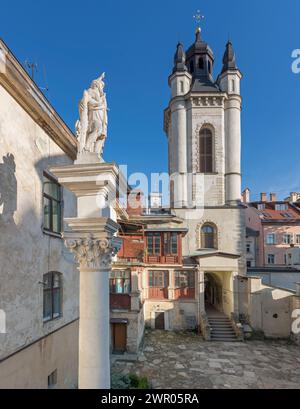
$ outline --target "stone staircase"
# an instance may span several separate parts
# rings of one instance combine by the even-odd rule
[[[228,342],[237,342],[238,340],[236,334],[234,330],[231,322],[229,318],[225,315],[219,313],[215,315],[208,315],[208,321],[211,328],[211,341]]]

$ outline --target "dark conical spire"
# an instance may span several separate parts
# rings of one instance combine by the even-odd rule
[[[230,41],[228,41],[224,55],[223,60],[223,66],[222,73],[223,73],[229,70],[237,70],[235,54],[232,44]]]
[[[187,68],[185,63],[186,61],[186,55],[183,46],[183,44],[179,42],[177,45],[177,49],[174,58],[174,66],[173,73],[178,72],[182,72],[187,71]]]

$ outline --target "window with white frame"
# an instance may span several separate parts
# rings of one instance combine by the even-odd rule
[[[288,210],[288,204],[284,203],[282,204],[276,204],[275,206],[275,210],[278,211],[283,211]]]
[[[274,245],[276,242],[275,238],[275,234],[269,233],[271,234],[267,234],[266,239],[266,244],[270,245]]]
[[[274,265],[275,263],[275,255],[273,254],[268,254],[268,264],[270,265]]]
[[[296,237],[296,244],[300,244],[300,234],[297,234]]]
[[[113,294],[130,294],[131,290],[131,271],[129,270],[116,270],[110,272],[110,293]]]
[[[44,322],[50,321],[58,318],[62,316],[62,274],[57,272],[50,272],[43,275],[43,318]]]
[[[292,235],[290,234],[284,234],[283,237],[283,243],[287,245],[293,244],[292,243]]]

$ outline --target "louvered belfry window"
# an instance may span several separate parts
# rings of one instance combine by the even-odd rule
[[[203,128],[200,132],[200,173],[213,173],[213,135],[211,130],[207,128]]]

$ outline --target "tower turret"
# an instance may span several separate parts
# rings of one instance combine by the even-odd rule
[[[221,90],[222,91],[227,93],[228,97],[225,102],[225,130],[226,138],[225,140],[226,148],[225,179],[226,193],[226,201],[228,204],[235,203],[240,200],[241,184],[241,108],[240,83],[242,75],[237,67],[236,62],[235,53],[231,42],[228,41],[223,59],[223,66],[221,74],[218,77],[217,82]]]
[[[194,44],[188,49],[186,56],[186,63],[189,71],[192,76],[193,80],[193,91],[200,91],[204,87],[210,87],[215,88],[213,77],[213,72],[214,58],[213,51],[207,43],[202,40],[200,26],[196,31],[196,36]]]
[[[190,90],[191,81],[191,77],[188,71],[186,64],[186,55],[182,43],[178,42],[176,52],[174,58],[174,66],[172,74],[169,78],[169,84],[171,88],[172,96],[173,97],[184,95]]]

